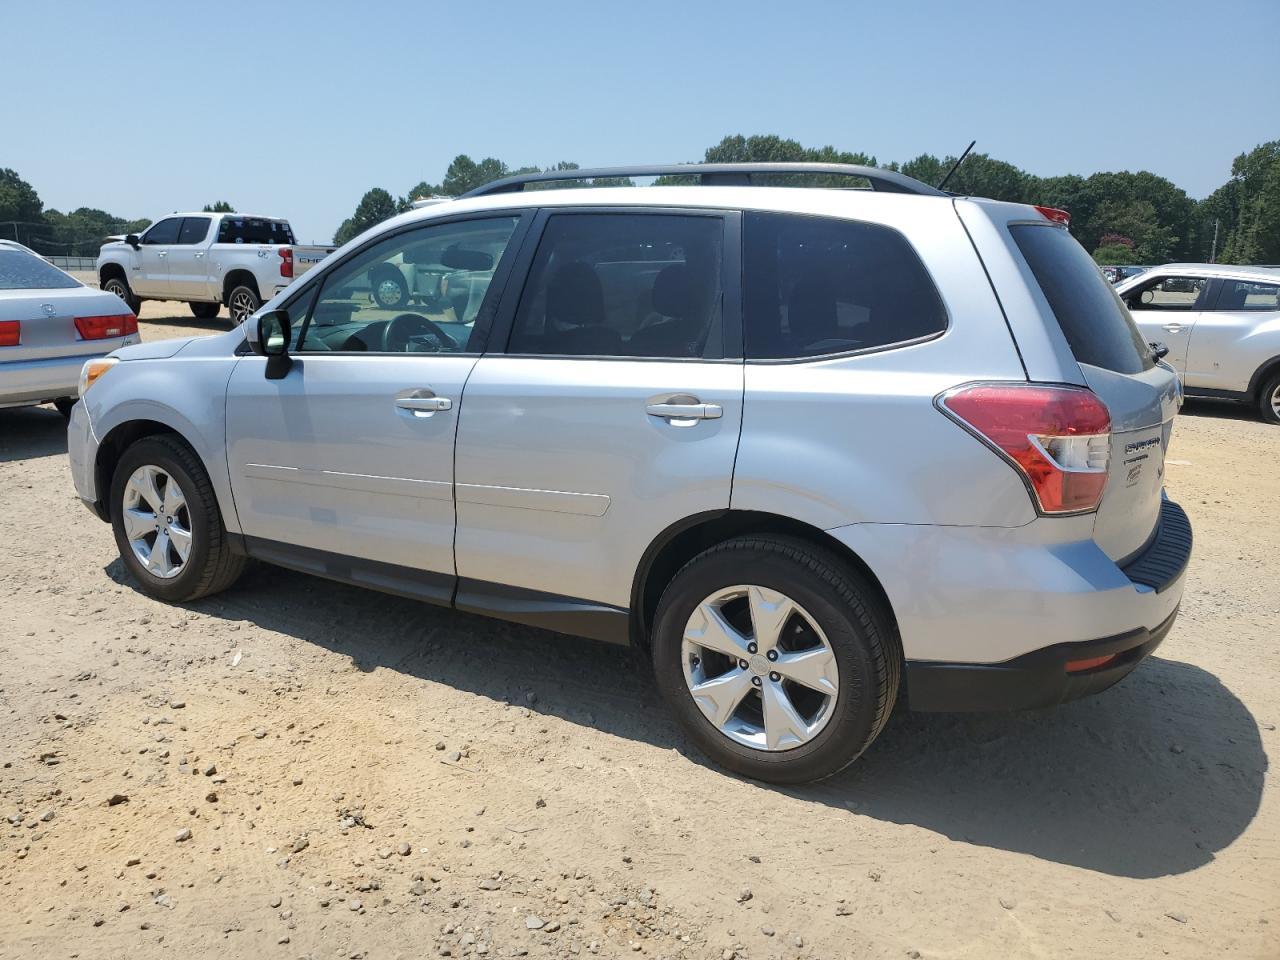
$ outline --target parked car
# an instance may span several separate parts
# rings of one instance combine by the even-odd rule
[[[102,247],[96,264],[101,288],[119,296],[136,314],[143,300],[176,300],[190,303],[193,314],[203,320],[216,317],[222,304],[228,307],[233,324],[239,324],[266,300],[283,290],[336,248],[296,244],[289,223],[283,219],[231,213],[201,213],[171,215],[154,223],[141,234],[112,239]]]
[[[1175,369],[1188,395],[1245,402],[1255,406],[1264,420],[1280,424],[1280,269],[1204,264],[1171,264],[1154,268],[1117,288],[1146,340],[1163,343],[1170,350],[1165,360]]]
[[[1103,275],[1113,284],[1115,284],[1145,272],[1149,268],[1144,266],[1130,265],[1110,265],[1102,267]]]
[[[1105,689],[1127,675],[1170,631],[1183,589],[1192,536],[1184,512],[1163,495],[1163,460],[1179,399],[1176,376],[1160,365],[1088,255],[1068,234],[1061,211],[949,195],[893,172],[836,165],[715,164],[529,175],[492,184],[454,202],[409,212],[375,227],[226,336],[132,347],[89,366],[95,378],[68,427],[75,488],[97,516],[112,523],[124,565],[146,594],[179,603],[231,587],[250,557],[463,610],[641,647],[651,659],[659,687],[695,742],[721,765],[767,781],[794,782],[828,776],[850,763],[878,736],[899,697],[918,710],[995,710],[1050,705]],[[371,271],[427,250],[451,251],[484,290],[477,311],[387,310],[365,295]],[[521,191],[528,184],[561,179],[681,174],[701,185]],[[751,185],[753,176],[780,172],[864,177],[871,191]]]
[[[16,241],[0,239],[0,249],[4,249],[17,250],[28,254],[42,260],[47,259],[30,248]]]
[[[51,402],[67,417],[78,396],[78,381],[85,361],[139,341],[135,317],[117,296],[86,286],[21,245],[0,240],[0,407],[28,406]]]

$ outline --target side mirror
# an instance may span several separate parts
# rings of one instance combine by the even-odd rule
[[[290,323],[287,310],[273,310],[259,315],[256,322],[256,338],[249,338],[250,345],[254,352],[267,358],[266,379],[282,379],[292,367],[292,361],[288,353],[290,337]]]
[[[125,237],[125,242],[136,250],[140,250],[140,243],[138,235],[131,233]]]
[[[1162,359],[1170,353],[1168,346],[1162,342],[1150,342],[1149,345],[1151,347],[1154,358],[1158,361]]]

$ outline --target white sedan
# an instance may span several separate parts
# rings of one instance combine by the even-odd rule
[[[0,242],[0,408],[53,403],[67,417],[77,399],[79,375],[86,361],[140,340],[136,317],[116,295],[88,287],[19,244]]]

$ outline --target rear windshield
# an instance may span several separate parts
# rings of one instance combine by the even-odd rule
[[[221,222],[216,243],[291,244],[296,243],[288,221],[248,217],[226,217]]]
[[[81,286],[78,281],[45,261],[33,255],[15,250],[0,248],[0,289],[8,290],[19,289],[56,289],[73,288]]]
[[[1137,374],[1154,366],[1152,353],[1129,314],[1092,259],[1064,228],[1049,225],[1017,224],[1008,228],[1039,284],[1077,361],[1124,374]]]

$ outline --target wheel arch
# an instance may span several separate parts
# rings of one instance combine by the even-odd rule
[[[109,280],[117,277],[123,280],[127,283],[127,275],[123,265],[114,261],[103,263],[98,271],[100,285],[104,285]]]
[[[125,421],[112,428],[99,442],[95,458],[94,471],[95,489],[97,493],[96,511],[100,518],[107,522],[111,521],[110,491],[116,468],[125,451],[136,442],[147,437],[164,434],[176,436],[190,444],[180,432],[169,425],[155,420],[140,419]]]
[[[251,270],[241,267],[229,271],[224,278],[222,293],[222,304],[228,307],[231,293],[235,287],[246,284],[252,287],[259,299],[263,299],[256,275]]]
[[[1260,392],[1270,377],[1280,372],[1280,354],[1271,358],[1260,365],[1251,378],[1247,391],[1250,401],[1257,401],[1260,397]]]
[[[630,627],[632,644],[643,649],[648,648],[650,626],[663,591],[681,567],[699,553],[721,542],[745,535],[777,535],[805,541],[829,551],[863,575],[877,595],[897,632],[896,616],[887,594],[878,577],[860,556],[845,544],[821,529],[786,516],[759,511],[741,510],[724,510],[699,513],[672,524],[650,543],[637,567],[632,586]]]

